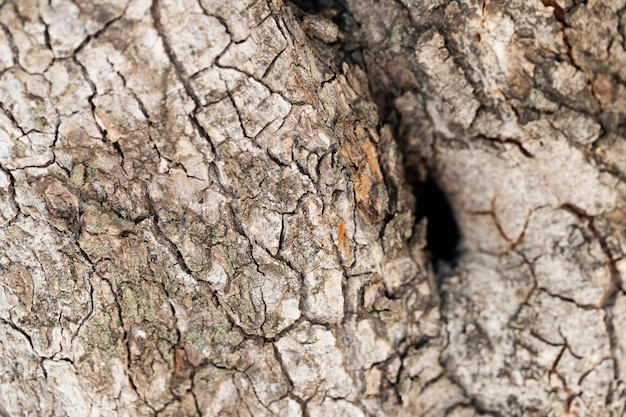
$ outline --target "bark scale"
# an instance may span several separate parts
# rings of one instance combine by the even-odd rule
[[[624,1],[382,1],[314,2],[182,0],[84,2],[23,0],[0,2],[0,403],[10,415],[337,416],[622,416],[624,409],[626,302],[621,279],[626,274],[625,101]],[[433,242],[446,230],[423,187],[429,176],[448,195],[462,239],[457,251],[432,265]]]

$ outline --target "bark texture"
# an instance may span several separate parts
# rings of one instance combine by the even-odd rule
[[[466,1],[353,0],[345,3],[267,0],[122,0],[116,1],[22,0],[0,2],[0,410],[12,416],[480,416],[622,416],[626,405],[626,296],[621,282],[626,273],[626,65],[625,0]],[[462,238],[460,247],[432,265],[434,243],[445,230],[423,184],[429,176],[449,197]]]

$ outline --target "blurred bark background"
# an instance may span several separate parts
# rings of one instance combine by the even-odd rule
[[[0,1],[0,413],[12,416],[589,416],[623,416],[626,404],[626,296],[621,282],[626,274],[626,0],[511,0],[507,1],[431,0],[232,0],[49,0]]]

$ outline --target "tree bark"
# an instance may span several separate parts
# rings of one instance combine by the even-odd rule
[[[432,0],[265,1],[169,0],[50,1],[24,0],[0,3],[0,415],[21,416],[479,416],[622,416],[625,412],[626,298],[622,282],[626,271],[626,129],[625,0],[466,1]]]

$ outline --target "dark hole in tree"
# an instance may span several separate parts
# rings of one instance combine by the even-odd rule
[[[445,193],[432,176],[422,180],[416,167],[424,162],[416,155],[405,155],[405,169],[408,183],[412,186],[417,202],[416,218],[418,222],[424,217],[428,218],[427,227],[427,244],[426,249],[431,255],[431,260],[436,273],[443,272],[442,266],[450,267],[455,265],[455,261],[459,253],[459,245],[461,238],[460,230],[456,221],[453,209]],[[288,0],[297,7],[296,16],[301,18],[301,13],[310,14],[322,14],[334,21],[345,35],[355,32],[359,24],[349,12],[345,0]],[[401,148],[405,146],[402,139],[403,135],[398,129],[400,124],[399,115],[395,110],[394,100],[402,91],[377,90],[372,92],[374,101],[379,109],[381,121],[391,126]],[[361,53],[342,55],[343,60],[353,62],[367,70],[363,63]],[[349,36],[345,36],[343,40],[346,51],[353,51],[353,47],[345,47],[356,39],[348,40]],[[374,85],[376,80],[370,80]]]
[[[297,7],[300,11],[294,11],[297,18],[302,18],[302,13],[307,14],[319,14],[333,21],[339,28],[343,32],[345,36],[355,31],[356,26],[358,25],[353,16],[349,12],[345,0],[287,0]],[[343,47],[345,47],[348,39],[344,37],[344,42]]]
[[[448,264],[453,264],[458,254],[461,236],[459,228],[450,202],[446,195],[434,179],[429,177],[423,182],[414,184],[414,190],[417,200],[418,209],[417,216],[418,221],[425,217],[427,218],[427,244],[426,249],[431,253],[433,265],[437,271],[440,265],[440,261],[444,261]]]
[[[339,0],[291,0],[289,1],[297,6],[303,11],[307,13],[319,13],[325,10],[338,7],[343,8]]]

